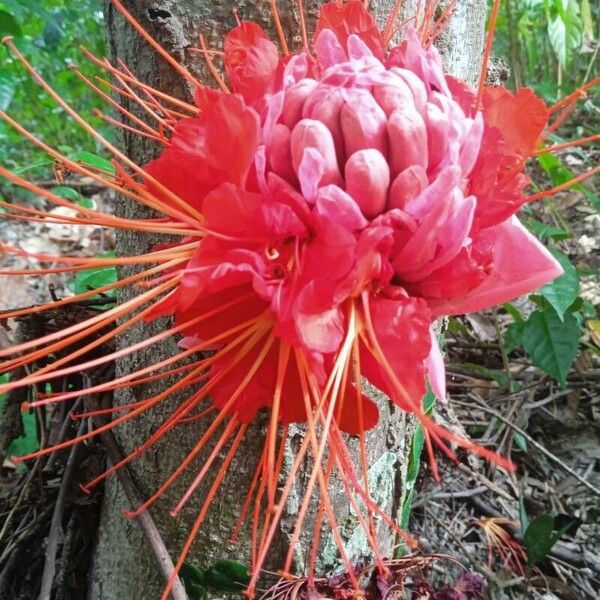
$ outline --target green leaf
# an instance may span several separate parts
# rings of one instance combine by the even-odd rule
[[[39,447],[39,443],[37,435],[36,418],[35,414],[27,412],[22,414],[22,419],[24,432],[23,436],[19,437],[12,441],[7,450],[7,456],[23,456],[35,452]]]
[[[565,166],[557,157],[552,154],[549,153],[543,154],[537,157],[538,162],[546,174],[550,179],[553,185],[557,186],[567,182],[575,176],[572,171]]]
[[[579,278],[576,270],[566,255],[552,248],[551,252],[564,269],[564,274],[541,288],[539,292],[555,310],[561,321],[564,321],[564,314],[577,298],[579,294]]]
[[[14,36],[18,36],[22,35],[22,31],[19,24],[13,15],[8,12],[4,10],[0,10],[0,36],[10,35]]]
[[[551,46],[557,57],[560,65],[564,71],[567,68],[573,56],[573,52],[581,47],[583,25],[579,15],[579,8],[576,0],[555,0],[552,4],[548,19],[548,34]]]
[[[408,528],[412,508],[415,486],[420,470],[421,458],[424,445],[424,432],[421,424],[417,424],[411,440],[411,448],[409,453],[405,484],[407,492],[401,512],[400,519],[400,526],[403,530]],[[422,400],[423,410],[429,417],[432,413],[437,399],[429,387]]]
[[[532,218],[528,218],[525,223],[528,228],[540,238],[550,238],[559,241],[572,238],[572,234],[568,231],[559,227],[552,226]]]
[[[582,0],[581,7],[581,15],[583,24],[583,28],[585,35],[589,41],[595,41],[594,30],[594,26],[592,14],[590,6],[589,0]]]
[[[502,387],[509,387],[509,382],[505,371],[497,369],[491,369],[476,363],[466,362],[462,364],[471,370],[475,373],[479,374],[486,377],[491,377],[495,381]]]
[[[510,324],[506,329],[504,335],[504,350],[508,353],[523,345],[523,330],[525,325],[525,321],[521,321]]]
[[[514,304],[510,303],[503,303],[502,307],[513,319],[517,323],[523,322],[524,320],[519,310]]]
[[[204,572],[196,566],[189,563],[184,563],[179,574],[190,600],[202,600],[207,597],[208,591],[204,584]]]
[[[72,291],[76,294],[80,294],[90,290],[100,288],[113,283],[117,282],[117,269],[113,266],[103,266],[78,272],[75,278],[70,285]],[[115,291],[110,289],[105,295],[113,296]]]
[[[0,110],[4,110],[8,109],[13,99],[16,87],[16,83],[14,75],[8,69],[0,68]]]
[[[83,196],[79,192],[72,188],[67,186],[55,186],[51,191],[56,195],[67,200],[69,200],[78,204],[84,208],[94,209],[96,205],[92,200]]]
[[[36,416],[30,412],[21,413],[24,435],[13,440],[7,449],[7,456],[23,456],[36,451],[39,447],[39,442],[37,437]],[[3,406],[6,398],[6,394],[0,394],[0,417],[3,413]],[[0,377],[0,383],[6,383],[9,379],[8,374],[2,374]]]
[[[519,432],[513,431],[512,436],[514,442],[517,446],[520,449],[524,452],[528,452],[528,446],[526,438],[521,434]]]
[[[558,539],[554,531],[554,517],[548,514],[544,514],[533,519],[529,524],[525,531],[523,536],[528,557],[528,565],[534,566],[544,559]]]
[[[247,566],[236,561],[224,559],[216,560],[211,567],[204,572],[204,585],[221,592],[229,593],[240,592],[244,590],[248,584],[250,580]]]
[[[117,275],[116,268],[112,266],[106,266],[82,271],[78,273],[74,283],[74,290],[75,294],[80,294],[90,290],[99,288],[113,283],[116,281]]]
[[[81,152],[76,152],[72,158],[88,166],[111,174],[115,174],[115,169],[112,163],[107,159],[86,151],[79,151]]]
[[[566,379],[571,366],[577,355],[578,351],[580,332],[576,319],[571,313],[567,313],[562,321],[550,306],[534,311],[524,325],[522,334],[523,338],[523,347],[535,365],[558,381],[563,387],[566,383]]]

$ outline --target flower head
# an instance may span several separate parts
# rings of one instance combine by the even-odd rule
[[[378,406],[363,393],[365,378],[424,424],[429,449],[432,440],[450,457],[449,441],[509,466],[509,462],[439,426],[422,412],[421,401],[428,382],[440,400],[445,397],[443,360],[431,326],[437,317],[479,310],[531,291],[562,273],[560,265],[514,216],[526,201],[524,165],[548,131],[549,110],[530,90],[510,91],[481,84],[477,90],[444,73],[439,53],[430,43],[437,29],[427,20],[398,46],[388,48],[397,15],[393,12],[383,34],[360,0],[323,4],[312,44],[305,35],[303,50],[290,54],[282,37],[282,53],[257,24],[242,21],[225,39],[223,53],[227,83],[217,71],[201,38],[202,49],[220,85],[217,90],[202,85],[143,31],[117,0],[112,2],[182,75],[196,85],[195,106],[171,97],[136,80],[129,71],[89,56],[115,77],[120,92],[138,101],[159,124],[155,130],[120,106],[118,111],[133,124],[122,126],[165,145],[161,155],[142,169],[104,140],[44,82],[9,40],[9,47],[49,94],[114,156],[115,174],[80,165],[44,144],[2,112],[0,116],[67,167],[158,211],[162,218],[128,220],[77,207],[80,223],[180,235],[181,241],[140,256],[109,259],[59,258],[66,271],[97,265],[153,265],[99,291],[138,283],[148,289],[129,301],[83,323],[0,352],[5,372],[70,345],[129,314],[131,320],[21,380],[0,386],[0,391],[51,379],[110,361],[171,336],[178,336],[181,353],[89,389],[89,393],[140,385],[160,371],[180,375],[177,382],[160,394],[114,410],[124,412],[96,430],[33,455],[42,456],[139,416],[169,395],[202,383],[137,451],[88,484],[94,486],[186,420],[212,417],[211,425],[184,462],[134,515],[148,507],[180,476],[223,423],[227,423],[214,449],[173,513],[177,513],[210,470],[224,444],[231,444],[180,558],[182,564],[217,489],[251,421],[261,408],[271,410],[265,445],[239,525],[252,504],[264,516],[254,535],[252,591],[296,474],[309,453],[314,461],[284,567],[288,571],[313,491],[319,490],[318,532],[325,517],[336,535],[337,525],[327,488],[332,471],[337,470],[378,561],[382,560],[372,526],[374,513],[388,526],[397,527],[368,494],[364,432],[378,424]],[[164,315],[175,316],[172,327],[135,345],[95,360],[73,363],[77,357],[141,319],[152,320]],[[287,439],[287,424],[305,422],[308,430],[285,481],[280,483],[282,449]],[[73,205],[1,168],[2,175],[56,204]],[[342,432],[359,435],[362,460],[358,469],[351,460]],[[69,391],[36,400],[27,406],[64,402],[81,393]],[[5,313],[4,317],[47,310],[59,303]],[[62,306],[97,293],[93,291],[59,301]],[[349,573],[354,572],[342,544],[335,538]],[[426,14],[431,16],[437,3],[429,1]],[[197,409],[207,398],[210,406],[198,414]],[[195,362],[174,366],[188,356]],[[141,89],[146,99],[128,90]],[[318,545],[316,534],[311,563]]]

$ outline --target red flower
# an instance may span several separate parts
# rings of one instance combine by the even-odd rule
[[[414,32],[383,63],[383,41],[371,16],[359,1],[341,5],[330,3],[322,8],[315,41],[316,63],[304,52],[274,61],[274,46],[256,24],[242,23],[226,37],[224,60],[231,84],[244,100],[219,92],[210,109],[178,125],[170,146],[148,171],[194,206],[202,207],[207,234],[184,272],[176,312],[181,323],[196,303],[223,289],[250,285],[258,302],[268,307],[277,339],[315,357],[321,365],[339,349],[346,335],[347,307],[365,293],[374,296],[373,311],[382,298],[397,324],[388,332],[388,320],[373,319],[378,339],[407,340],[400,355],[385,353],[403,392],[379,369],[364,371],[405,410],[415,410],[423,396],[432,344],[427,328],[434,316],[479,310],[531,291],[562,272],[554,258],[511,217],[525,201],[523,163],[532,152],[548,117],[544,104],[527,89],[514,95],[503,89],[485,89],[482,112],[474,111],[475,91],[444,75],[436,48],[423,49]],[[250,421],[261,404],[251,381],[233,409]],[[235,144],[237,161],[225,160],[225,138]],[[442,371],[435,370],[435,390],[443,390]],[[172,178],[189,172],[193,176],[174,185]],[[185,333],[202,338],[201,326]],[[343,410],[356,410],[347,402]]]

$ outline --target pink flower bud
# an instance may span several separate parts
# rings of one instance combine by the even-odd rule
[[[449,119],[439,107],[432,103],[428,103],[426,109],[426,124],[427,124],[429,168],[433,169],[438,166],[447,153],[448,148],[450,124]]]
[[[410,166],[417,165],[426,169],[428,165],[428,153],[427,130],[425,123],[421,115],[415,110],[396,110],[391,116],[387,124],[390,146],[390,157],[391,173],[393,177]]]
[[[302,119],[294,128],[291,135],[291,151],[293,167],[297,175],[299,172],[299,167],[306,149],[312,149],[318,153],[322,160],[323,173],[320,180],[320,185],[334,184],[341,185],[342,181],[338,166],[333,138],[331,133],[327,127],[319,121],[311,119]]]
[[[428,96],[426,87],[422,80],[414,73],[410,70],[398,67],[394,67],[389,70],[396,75],[407,84],[413,95],[416,108],[421,112],[424,111],[427,101]]]
[[[312,79],[302,79],[288,88],[285,93],[284,103],[281,118],[281,122],[291,129],[295,126],[302,117],[302,112],[305,101],[312,91],[317,87],[318,83]]]
[[[400,78],[396,78],[397,82],[393,85],[387,85],[375,86],[373,90],[374,98],[384,111],[388,118],[396,109],[414,108],[414,96],[406,82]]]
[[[383,110],[368,91],[360,89],[348,90],[346,97],[346,103],[341,110],[341,123],[347,157],[362,149],[372,148],[377,149],[382,155],[387,155],[387,145],[386,116]]]
[[[291,151],[291,133],[289,128],[285,125],[280,123],[274,126],[268,147],[267,156],[272,171],[290,183],[295,184],[297,180],[296,174],[293,169]]]
[[[344,104],[344,99],[339,88],[328,86],[321,86],[308,97],[305,103],[302,118],[308,118],[317,120],[325,124],[331,133],[335,145],[338,164],[344,164],[346,157],[341,121],[341,111]]]
[[[363,149],[352,154],[346,163],[345,168],[346,191],[356,202],[365,216],[372,218],[383,212],[386,206],[390,176],[388,164],[384,156],[377,149]]]
[[[429,184],[425,169],[419,165],[412,165],[400,173],[394,180],[390,189],[387,208],[390,210],[396,208],[403,209],[408,202],[419,195]]]

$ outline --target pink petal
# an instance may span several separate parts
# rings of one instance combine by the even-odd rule
[[[314,46],[317,60],[323,71],[333,65],[348,61],[346,53],[340,44],[336,35],[332,30],[327,28],[321,30],[316,38]]]
[[[442,170],[427,188],[420,194],[406,203],[404,210],[417,219],[423,218],[428,213],[432,211],[439,204],[445,201],[450,191],[458,185],[461,175],[460,168],[456,166],[449,166]]]
[[[482,113],[478,113],[473,121],[468,133],[464,138],[460,153],[459,163],[464,177],[468,176],[471,172],[477,160],[481,146],[484,129],[484,122]]]
[[[399,77],[395,77],[394,83],[377,86],[373,87],[373,96],[384,111],[388,118],[396,109],[407,106],[410,107],[414,106],[414,96],[410,88],[406,82]]]
[[[327,127],[333,138],[335,146],[338,164],[343,164],[346,158],[340,115],[345,102],[343,97],[339,88],[325,85],[321,85],[308,97],[304,106],[303,117],[320,121]]]
[[[269,163],[272,171],[290,183],[294,185],[297,181],[296,175],[292,164],[291,147],[291,134],[290,130],[286,125],[279,123],[274,127],[270,141],[267,148],[267,154]]]
[[[544,246],[530,233],[522,225],[514,215],[499,225],[482,230],[473,245],[491,246],[493,250],[493,264],[487,278],[478,286],[461,297],[445,300],[430,300],[429,305],[435,315],[449,315],[473,312],[509,301],[523,294],[530,293],[563,273],[562,267]]]
[[[366,43],[356,34],[352,34],[348,37],[347,44],[348,56],[350,60],[359,60],[365,57],[373,57],[373,53]]]
[[[430,327],[431,349],[426,360],[426,366],[428,374],[429,383],[434,394],[440,401],[446,401],[447,397],[445,366],[443,356],[440,349],[437,337],[432,327]]]
[[[435,168],[440,163],[447,153],[449,138],[450,122],[447,115],[436,105],[428,102],[426,110],[426,119],[428,142],[428,151],[429,161],[428,166],[430,170]]]
[[[417,231],[395,259],[394,264],[395,269],[402,279],[409,281],[418,281],[451,261],[460,251],[466,241],[472,225],[477,200],[473,197],[463,198],[461,192],[455,189],[453,193],[449,194],[446,202],[438,204],[437,208],[426,216],[421,222]]]
[[[318,84],[314,79],[303,79],[289,87],[286,91],[281,119],[282,123],[291,129],[299,122],[302,117],[302,113],[305,102],[308,97]]]
[[[398,67],[393,67],[389,70],[396,75],[408,85],[413,95],[415,108],[420,112],[424,112],[428,97],[427,90],[422,80],[410,70]]]
[[[363,229],[368,225],[368,221],[363,216],[357,204],[350,195],[337,186],[333,185],[327,185],[318,190],[315,209],[316,213],[344,227],[350,231],[355,231]]]

